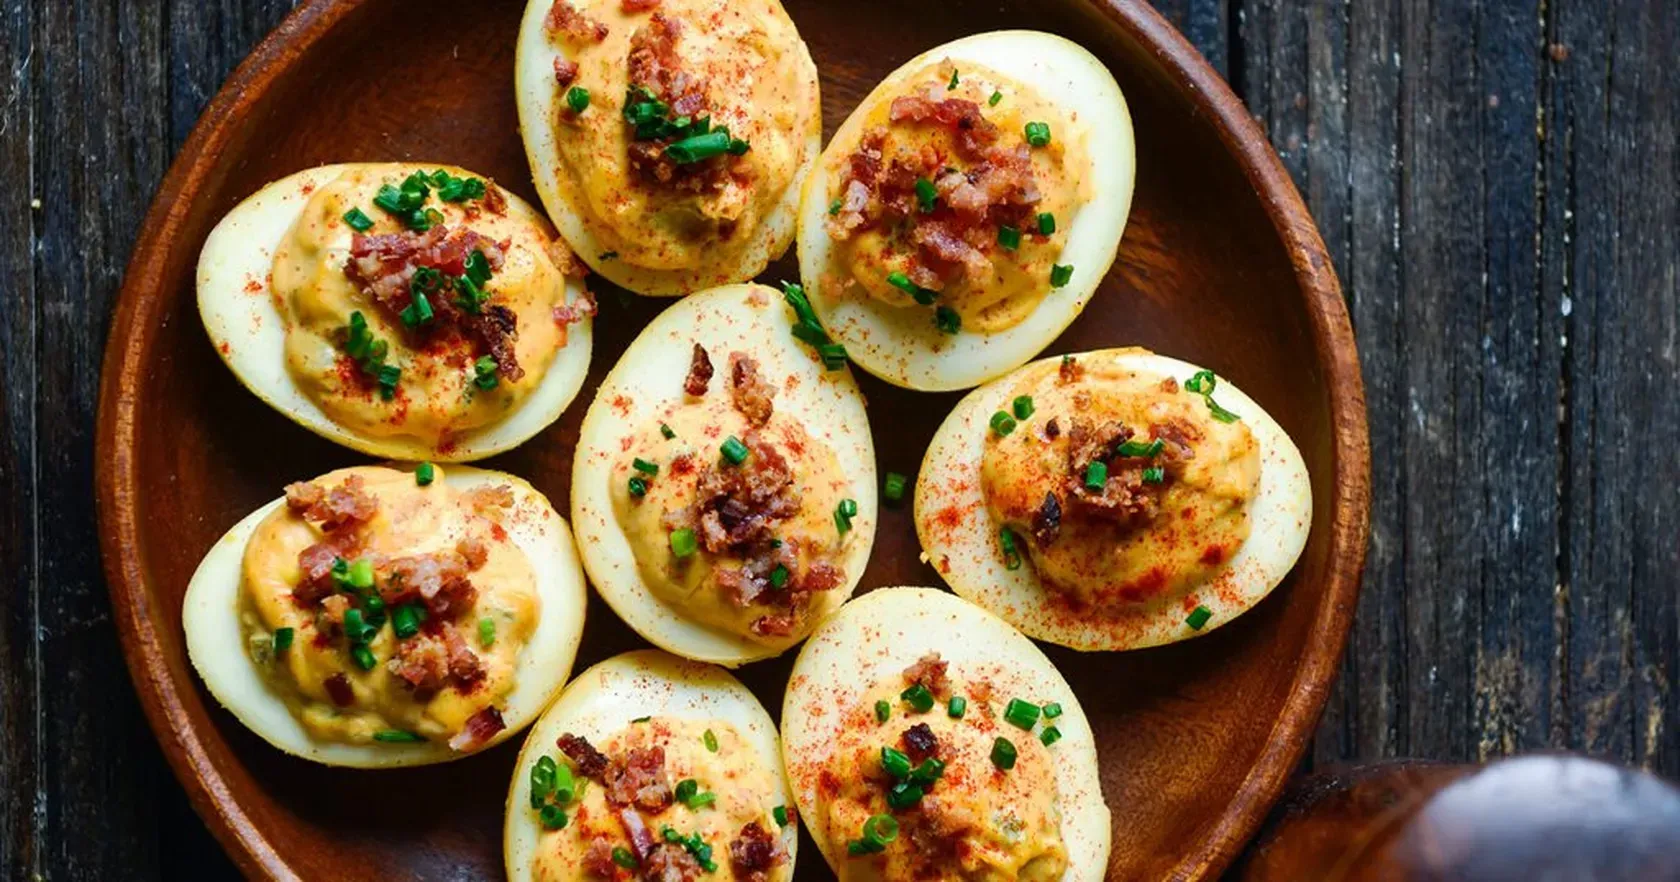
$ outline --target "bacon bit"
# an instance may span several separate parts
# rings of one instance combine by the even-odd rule
[[[621,10],[627,14],[635,14],[652,10],[660,6],[661,0],[621,0]]]
[[[1218,565],[1224,561],[1226,557],[1226,550],[1223,545],[1215,544],[1206,547],[1200,557],[1200,562],[1206,565]]]
[[[950,687],[947,672],[947,665],[938,652],[929,652],[903,671],[904,680],[912,685],[920,684],[926,687],[937,697],[948,697]]]
[[[581,322],[594,316],[598,313],[598,304],[593,294],[586,289],[573,303],[555,307],[552,311],[553,318],[563,331],[570,325]],[[560,345],[565,345],[563,340]]]
[[[902,739],[908,758],[917,763],[938,754],[940,745],[938,740],[927,723],[918,723],[903,731]]]
[[[483,539],[475,535],[468,535],[459,540],[456,547],[456,551],[461,557],[470,571],[475,571],[481,568],[487,560],[488,554],[488,548]]]
[[[613,840],[605,834],[598,834],[590,839],[588,847],[582,861],[582,867],[587,875],[611,880],[616,878],[617,868],[612,859]]]
[[[329,533],[364,523],[372,518],[378,509],[378,500],[364,492],[362,477],[353,474],[329,492],[310,482],[293,483],[284,488],[289,509]]]
[[[299,553],[298,560],[301,577],[293,592],[295,602],[306,607],[313,605],[335,590],[331,575],[334,564],[340,557],[338,549],[330,543],[314,543]]]
[[[600,782],[603,774],[608,768],[610,763],[606,756],[599,752],[586,738],[568,733],[563,733],[557,740],[557,746],[561,751],[576,767],[578,774]]]
[[[743,826],[738,837],[730,843],[729,851],[736,878],[748,882],[765,882],[771,869],[786,863],[788,855],[779,840],[773,836],[756,820]]]
[[[580,71],[579,65],[574,62],[558,57],[553,60],[553,70],[558,87],[563,89],[572,85],[576,80]]]
[[[525,372],[517,359],[515,344],[518,338],[517,316],[509,307],[499,304],[486,306],[480,314],[459,314],[458,323],[481,342],[491,358],[495,361],[500,378],[508,382],[517,382],[524,377]]]
[[[410,638],[399,641],[395,654],[387,664],[387,670],[400,679],[420,697],[429,697],[443,688],[449,675],[449,652],[444,640],[428,634],[422,633]]]
[[[350,599],[341,594],[331,594],[321,600],[319,612],[317,616],[317,628],[320,632],[335,635],[341,633],[345,613],[350,607]]]
[[[1179,384],[1175,377],[1167,377],[1160,383],[1160,388],[1163,393],[1170,394],[1176,394],[1179,390]]]
[[[767,637],[787,637],[793,634],[798,624],[798,620],[794,615],[764,615],[754,621],[751,626],[752,631],[756,634]]]
[[[458,752],[464,752],[481,747],[505,728],[505,722],[499,710],[493,707],[485,707],[468,718],[461,731],[451,738],[448,743],[450,748]]]
[[[598,43],[603,41],[610,31],[607,26],[581,13],[566,0],[555,0],[545,19],[545,27],[551,36],[565,35],[577,40],[590,41]]]
[[[684,382],[684,390],[688,395],[698,397],[706,394],[710,381],[714,374],[713,366],[706,351],[699,343],[694,343],[693,348],[690,368]]]
[[[636,809],[627,807],[619,810],[617,814],[634,851],[639,860],[646,861],[659,844],[645,820]]]
[[[774,386],[764,381],[759,374],[757,361],[740,352],[734,352],[729,355],[731,401],[736,410],[746,417],[749,425],[762,426],[768,422],[773,412],[773,400],[776,393]]]
[[[474,654],[456,628],[444,628],[443,633],[448,655],[449,672],[453,685],[463,689],[470,689],[485,677],[485,668],[478,656]]]
[[[486,193],[479,203],[484,210],[495,215],[505,215],[507,210],[507,202],[506,197],[502,189],[492,181],[486,181]],[[500,250],[506,251],[508,243],[504,243],[499,246]],[[485,254],[488,260],[488,253]]]
[[[440,621],[452,621],[470,608],[476,600],[477,591],[468,578],[469,564],[460,553],[446,552],[408,556],[393,559],[388,565],[380,592],[387,604],[398,604],[418,599],[424,603],[429,614]]]
[[[475,513],[485,515],[512,507],[515,501],[511,487],[505,483],[492,486],[478,486],[464,494],[464,500]]]
[[[342,707],[350,706],[354,701],[354,692],[346,676],[341,673],[335,673],[323,681],[323,686],[335,706]]]
[[[1085,371],[1084,367],[1080,364],[1077,359],[1070,356],[1064,356],[1058,368],[1058,379],[1061,384],[1071,384],[1083,378]]]
[[[1045,423],[1043,430],[1044,435],[1047,440],[1055,440],[1060,436],[1061,432],[1060,425],[1057,418],[1052,418]]]
[[[1041,548],[1050,546],[1058,537],[1062,516],[1062,508],[1053,490],[1047,492],[1043,501],[1033,517],[1031,529],[1034,540]]]
[[[614,761],[602,777],[607,799],[616,806],[634,806],[656,814],[671,805],[673,795],[666,781],[664,749],[658,745],[647,749],[630,749],[622,762]]]

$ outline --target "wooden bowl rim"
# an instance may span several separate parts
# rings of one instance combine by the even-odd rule
[[[104,567],[125,657],[148,721],[198,814],[245,875],[278,880],[298,878],[236,799],[214,767],[175,688],[157,628],[138,544],[135,391],[142,381],[154,338],[134,331],[161,300],[161,262],[153,258],[174,244],[189,207],[179,194],[196,187],[212,172],[248,105],[262,98],[299,57],[367,0],[307,0],[287,16],[234,71],[204,111],[163,180],[151,204],[126,271],[107,340],[97,412],[95,492]],[[1258,829],[1303,754],[1327,700],[1354,615],[1369,531],[1369,441],[1361,370],[1348,312],[1326,248],[1298,191],[1255,120],[1216,71],[1163,16],[1142,0],[1085,0],[1136,42],[1152,50],[1184,101],[1209,120],[1259,196],[1288,253],[1308,311],[1316,360],[1324,368],[1331,415],[1333,511],[1330,524],[1328,583],[1288,697],[1260,755],[1227,808],[1199,844],[1176,863],[1171,878],[1200,878],[1224,870]]]

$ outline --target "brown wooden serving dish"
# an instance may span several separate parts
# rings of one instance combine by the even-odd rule
[[[357,773],[314,766],[277,753],[219,709],[190,672],[180,624],[181,596],[200,557],[226,529],[289,482],[366,459],[299,429],[244,390],[214,354],[195,311],[194,268],[202,240],[224,212],[268,181],[318,163],[402,159],[456,164],[488,174],[536,204],[516,127],[512,85],[514,40],[523,0],[457,4],[440,0],[307,1],[243,63],[211,104],[161,186],[127,272],[107,352],[100,406],[97,491],[107,575],[131,671],[155,732],[199,813],[248,875],[274,879],[459,879],[500,877],[502,806],[519,742],[444,767]],[[1313,535],[1294,574],[1266,601],[1234,624],[1187,644],[1124,655],[1047,650],[1077,691],[1097,731],[1115,834],[1109,879],[1203,878],[1219,873],[1252,835],[1301,755],[1320,716],[1352,616],[1367,535],[1368,449],[1360,371],[1348,318],[1326,251],[1296,191],[1251,117],[1203,59],[1147,4],[1114,0],[944,0],[938,2],[787,0],[821,70],[825,120],[830,133],[880,77],[924,48],[970,33],[1003,28],[1045,29],[1077,39],[1110,64],[1129,101],[1137,138],[1138,190],[1119,258],[1092,306],[1047,352],[1137,344],[1214,368],[1262,402],[1299,444],[1313,476]],[[647,320],[668,303],[603,292],[590,384],[557,425],[488,464],[528,478],[566,512],[572,447],[592,389]],[[958,396],[909,393],[864,377],[881,469],[912,473],[936,425]],[[864,586],[941,583],[922,563],[908,507],[885,511]],[[599,600],[592,601],[579,667],[641,643]],[[741,672],[769,709],[777,710],[792,653]],[[797,878],[829,877],[807,839]],[[773,280],[797,275],[791,253],[764,275]]]

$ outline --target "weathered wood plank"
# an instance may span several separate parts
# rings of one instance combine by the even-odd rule
[[[1233,5],[1229,0],[1157,0],[1152,4],[1189,39],[1217,71],[1226,76],[1230,76],[1232,45],[1230,12]]]

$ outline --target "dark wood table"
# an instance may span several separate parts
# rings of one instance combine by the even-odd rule
[[[1170,0],[1168,12],[1254,109],[1312,207],[1346,290],[1364,358],[1374,456],[1372,545],[1358,622],[1309,763],[1408,755],[1463,762],[1544,746],[1571,748],[1680,776],[1680,192],[1680,6],[1661,0]],[[234,872],[185,802],[142,719],[119,651],[98,558],[92,496],[94,404],[108,315],[141,216],[171,157],[226,74],[290,7],[282,0],[8,0],[0,23],[0,491],[0,869],[7,880],[229,878]]]

